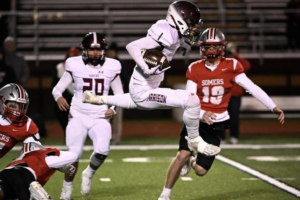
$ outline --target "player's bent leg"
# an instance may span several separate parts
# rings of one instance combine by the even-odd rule
[[[200,101],[197,95],[191,94],[188,99],[183,115],[183,120],[186,126],[188,135],[187,139],[188,145],[191,151],[196,151],[203,154],[207,156],[212,156],[217,155],[221,151],[220,147],[209,144],[202,139],[199,135],[199,127],[200,107]]]
[[[181,169],[180,175],[182,176],[186,176],[190,171],[194,162],[196,161],[196,157],[192,155],[192,157],[191,155],[188,161],[187,161]]]
[[[186,103],[183,115],[183,122],[185,123],[189,139],[190,138],[197,138],[195,137],[199,136],[199,126],[200,108],[200,101],[197,95],[191,94],[191,96],[190,94]]]
[[[31,200],[52,200],[52,198],[50,196],[44,189],[37,181],[33,181],[30,185],[29,190],[31,194],[30,199]]]
[[[90,191],[92,182],[92,178],[94,174],[94,172],[92,172],[88,169],[89,167],[82,172],[82,176],[81,193],[84,195],[88,195]],[[90,160],[90,164],[96,169],[93,170],[95,170],[101,166],[105,160],[107,156],[97,153],[94,152],[91,156]]]

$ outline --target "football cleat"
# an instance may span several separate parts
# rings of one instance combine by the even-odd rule
[[[91,185],[93,174],[92,174],[88,172],[86,171],[88,170],[84,170],[82,173],[82,177],[81,192],[84,195],[88,195],[90,191],[91,187]]]
[[[105,102],[106,98],[104,96],[100,96],[90,93],[92,92],[86,91],[83,93],[82,102],[84,103],[88,103],[92,104],[101,105],[105,104]]]
[[[209,144],[206,142],[199,136],[195,138],[192,138],[192,139],[187,136],[184,138],[186,138],[188,145],[189,149],[192,151],[196,151],[207,156],[214,156],[220,153],[221,149],[220,147]]]
[[[170,200],[170,198],[166,193],[165,195],[164,191],[158,199],[159,200]]]
[[[33,181],[30,185],[29,189],[31,196],[30,195],[30,200],[52,200],[52,198],[50,196],[41,185],[37,181]]]
[[[72,193],[73,187],[72,189],[72,185],[68,186],[63,186],[60,198],[62,200],[71,200]]]
[[[185,163],[181,170],[180,175],[182,176],[186,176],[190,171],[192,167],[192,163],[197,159],[193,156],[190,156],[189,160]]]

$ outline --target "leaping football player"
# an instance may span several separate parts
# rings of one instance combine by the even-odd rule
[[[176,107],[184,108],[183,121],[186,127],[188,135],[187,139],[190,150],[199,152],[208,156],[214,156],[220,152],[220,147],[206,143],[199,135],[198,129],[199,127],[200,105],[199,99],[196,94],[185,90],[175,90],[168,88],[159,88],[160,83],[164,80],[164,72],[171,67],[160,69],[160,65],[149,69],[143,58],[142,51],[146,49],[162,49],[162,53],[166,56],[169,62],[170,62],[178,49],[190,50],[191,46],[197,42],[201,33],[196,27],[202,23],[200,10],[196,5],[188,1],[174,1],[169,7],[166,18],[158,21],[149,28],[147,36],[132,42],[126,46],[129,53],[136,63],[131,79],[129,87],[129,94],[110,96],[96,95],[86,91],[84,94],[82,101],[86,103],[115,105],[126,109],[135,108],[146,110],[159,109],[168,109]]]
[[[268,95],[259,87],[256,85],[245,75],[243,67],[240,62],[235,59],[223,57],[225,48],[227,43],[224,35],[219,29],[213,28],[207,28],[202,34],[200,38],[200,51],[203,59],[190,64],[186,73],[187,81],[186,89],[191,92],[197,94],[201,102],[200,123],[199,129],[200,135],[206,142],[219,146],[221,141],[221,136],[225,129],[228,128],[229,117],[227,109],[231,93],[232,86],[234,82],[240,85],[273,112],[278,115],[278,120],[282,125],[284,122],[284,114],[282,110],[278,108]],[[170,200],[170,194],[172,189],[180,175],[184,176],[188,174],[192,167],[195,171],[196,175],[203,176],[209,171],[215,158],[200,154],[195,155],[191,152],[185,139],[188,130],[183,126],[180,136],[179,151],[169,167],[163,191],[158,200]]]

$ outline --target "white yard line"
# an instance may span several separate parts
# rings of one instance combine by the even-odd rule
[[[216,159],[227,164],[236,168],[247,173],[264,181],[280,189],[293,195],[297,197],[300,197],[300,191],[279,181],[260,172],[244,165],[220,155],[216,156]]]
[[[220,146],[223,149],[277,149],[281,148],[279,149],[285,148],[283,149],[296,148],[300,148],[300,144],[262,144],[258,145],[254,144],[239,144],[235,145],[225,144]],[[178,145],[167,145],[161,144],[163,145],[111,145],[110,148],[112,150],[162,150],[167,149],[165,150],[172,149],[178,149]],[[62,146],[53,145],[53,146],[46,145],[43,147],[52,147],[57,148],[61,150],[67,150],[66,146],[62,145]],[[93,146],[91,145],[87,145],[83,147],[85,151],[93,150]],[[17,146],[12,149],[12,150],[19,151],[21,148],[21,146]]]

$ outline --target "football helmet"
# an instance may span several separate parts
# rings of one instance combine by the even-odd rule
[[[26,114],[29,103],[29,99],[27,91],[20,85],[12,83],[6,85],[0,89],[0,112],[3,118],[4,118],[16,126],[20,125],[21,127],[25,122],[26,118]]]
[[[95,32],[89,32],[89,33],[85,35],[80,45],[80,46],[82,50],[82,55],[83,61],[85,64],[89,63],[93,65],[93,66],[97,66],[98,64],[103,65],[103,64],[105,60],[105,51],[107,48],[107,43],[104,37],[99,34]],[[88,54],[88,50],[93,50],[96,49],[103,50],[103,52],[102,54],[99,58],[95,59],[89,57]]]
[[[197,42],[199,38],[201,33],[198,29],[194,30],[192,30],[192,28],[196,28],[196,25],[200,25],[203,23],[201,17],[200,9],[194,4],[190,2],[186,1],[175,1],[169,6],[166,18],[167,22],[173,27],[175,27],[178,31],[180,38],[184,38],[185,42],[190,45],[192,45],[196,42]]]
[[[203,59],[205,59],[209,61],[215,61],[221,57],[225,55],[224,54],[227,43],[225,36],[219,29],[215,28],[209,28],[205,30],[204,30],[200,37],[199,45],[201,54]]]

